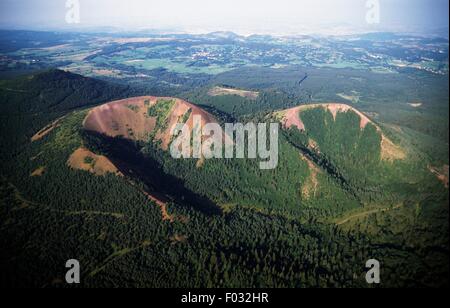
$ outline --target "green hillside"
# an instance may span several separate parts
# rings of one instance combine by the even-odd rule
[[[367,118],[363,120],[356,110],[339,111],[334,115],[328,110],[322,106],[304,109],[295,115],[304,124],[304,129],[300,130],[294,126],[286,128],[286,135],[290,143],[304,153],[352,192],[364,203],[383,203],[390,204],[412,199],[417,201],[428,195],[441,191],[443,186],[428,168],[431,162],[427,159],[398,134],[386,133],[378,125]],[[360,126],[364,123],[364,127]]]
[[[5,149],[0,155],[13,156],[15,150],[24,145],[31,137],[48,124],[75,109],[101,103],[106,101],[131,95],[131,90],[127,87],[110,84],[105,82],[58,70],[51,70],[10,80],[0,80],[1,115],[0,128],[2,132],[0,136],[0,142]]]
[[[110,138],[84,131],[82,123],[92,106],[136,94],[134,90],[58,71],[51,71],[37,75],[0,83],[2,116],[12,121],[2,121],[2,158],[0,188],[1,249],[0,270],[3,274],[0,285],[49,287],[63,286],[66,259],[77,258],[82,262],[83,286],[174,287],[366,287],[364,265],[369,258],[378,258],[383,264],[383,286],[448,286],[448,268],[443,261],[448,255],[448,191],[426,167],[416,149],[401,135],[388,135],[410,155],[401,160],[382,160],[382,134],[370,123],[362,130],[355,112],[333,114],[317,107],[298,114],[307,129],[286,129],[280,137],[280,161],[277,169],[265,171],[260,169],[256,160],[207,160],[199,168],[197,160],[174,160],[153,141],[139,142],[122,138]],[[79,148],[85,148],[110,160],[124,175],[120,176],[111,173],[101,176],[68,166],[69,157]],[[163,128],[168,118],[167,110],[152,109],[152,116],[159,116],[158,125]],[[163,219],[162,209],[148,194],[162,196],[170,219]],[[32,142],[32,137],[46,126],[53,128]],[[271,112],[262,117],[269,121],[275,115]],[[47,126],[64,115],[56,125]],[[95,164],[85,158],[83,164]]]

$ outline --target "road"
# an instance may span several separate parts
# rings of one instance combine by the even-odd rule
[[[389,211],[401,208],[403,205],[404,204],[399,204],[393,207],[383,208],[381,208],[369,210],[355,214],[337,221],[336,224],[337,226],[342,225],[354,219],[364,217],[376,213]]]

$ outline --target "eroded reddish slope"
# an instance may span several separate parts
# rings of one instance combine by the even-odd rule
[[[161,147],[166,150],[170,143],[172,137],[171,132],[175,125],[180,122],[187,113],[190,113],[186,123],[192,131],[194,123],[194,116],[200,116],[202,126],[208,123],[218,123],[212,115],[198,107],[181,99],[171,98],[164,98],[149,96],[143,96],[111,102],[95,108],[91,110],[84,121],[83,125],[86,130],[97,132],[110,137],[116,137],[121,136],[125,138],[135,140],[148,141],[151,134],[154,133],[155,140],[161,141]],[[165,123],[164,128],[157,128],[157,117],[148,116],[148,109],[164,100],[173,100],[174,103],[167,115],[163,115]],[[159,130],[154,132],[155,128]]]
[[[383,133],[379,126],[377,125],[369,118],[364,114],[356,109],[346,104],[332,103],[326,103],[322,104],[318,104],[304,105],[296,107],[276,113],[276,115],[281,121],[285,128],[296,127],[301,131],[305,131],[305,126],[301,118],[301,113],[304,111],[317,108],[323,108],[331,112],[335,120],[338,113],[352,111],[360,117],[360,128],[364,129],[369,123],[373,124],[380,133],[382,137],[381,148],[381,159],[389,161],[403,159],[407,156],[402,148],[395,144],[388,138]]]

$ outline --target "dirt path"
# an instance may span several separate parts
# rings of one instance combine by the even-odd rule
[[[167,208],[167,204],[154,196],[153,196],[148,193],[144,191],[142,191],[146,196],[149,200],[155,202],[160,209],[161,210],[162,218],[163,221],[168,221],[172,223],[174,222],[174,218],[169,214]]]
[[[164,202],[162,197],[158,197],[153,194],[153,195],[138,187],[135,183],[130,180],[129,179],[129,184],[136,188],[142,193],[151,201],[155,202],[158,207],[160,208],[163,222],[164,221],[168,221],[172,223],[175,221],[174,217],[169,214],[167,208],[167,202]]]
[[[49,124],[38,132],[31,138],[31,142],[34,142],[39,140],[43,138],[51,132],[60,125],[61,121],[67,116],[64,116],[57,119],[51,123]]]
[[[14,192],[14,196],[16,200],[21,203],[19,207],[13,208],[13,210],[29,209],[33,209],[42,211],[46,211],[63,214],[67,216],[76,216],[80,215],[95,216],[109,216],[113,217],[117,219],[122,219],[126,218],[124,214],[120,213],[111,212],[95,211],[84,210],[76,211],[72,211],[55,209],[44,204],[35,202],[27,199],[23,197],[17,187],[13,183],[9,182],[4,179],[6,185],[8,185]]]
[[[0,88],[0,90],[9,91],[9,92],[24,93],[28,93],[28,91],[15,89],[7,88]]]
[[[92,278],[104,270],[109,265],[114,262],[118,259],[123,257],[128,254],[140,249],[144,249],[150,246],[152,242],[148,241],[143,241],[141,244],[135,247],[130,248],[126,248],[120,249],[116,247],[114,252],[103,261],[100,265],[88,273],[87,277]]]
[[[354,219],[364,217],[373,214],[383,212],[385,212],[401,208],[403,205],[401,204],[399,204],[391,208],[381,208],[369,210],[355,214],[337,221],[336,224],[337,226],[342,225]]]

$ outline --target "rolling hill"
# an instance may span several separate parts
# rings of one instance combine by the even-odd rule
[[[2,225],[0,269],[4,275],[1,285],[53,287],[64,286],[65,260],[72,258],[83,260],[84,286],[183,287],[309,287],[317,286],[366,287],[364,265],[370,257],[388,261],[384,268],[384,286],[447,286],[448,267],[441,267],[448,253],[448,190],[424,162],[413,155],[417,151],[400,135],[393,134],[361,112],[349,106],[336,104],[302,105],[293,109],[265,112],[264,120],[279,121],[283,126],[279,141],[280,157],[278,169],[260,170],[256,161],[251,159],[174,160],[168,153],[168,129],[176,122],[189,123],[196,113],[206,121],[218,121],[213,113],[184,100],[169,97],[135,96],[135,90],[59,71],[50,71],[0,83],[1,112],[7,118],[23,120],[2,122],[1,139],[9,146],[2,149],[0,214]],[[27,269],[21,264],[32,264]]]

